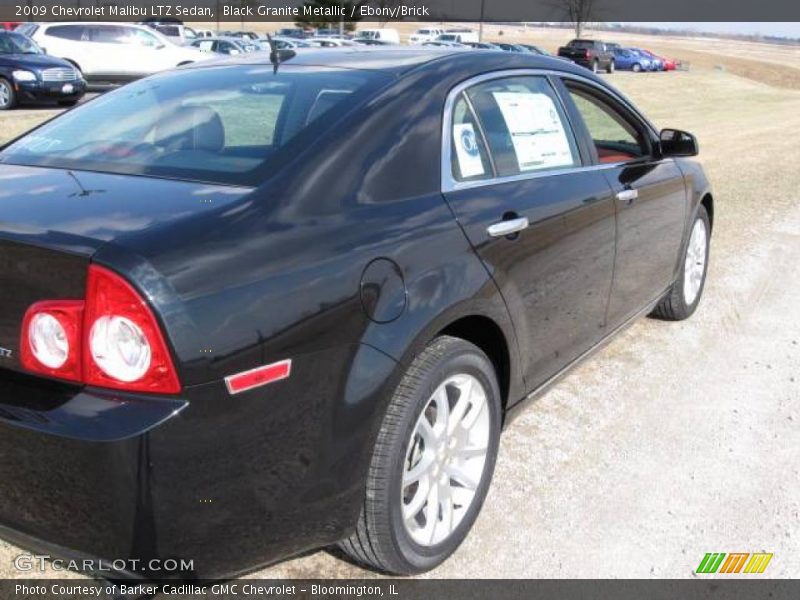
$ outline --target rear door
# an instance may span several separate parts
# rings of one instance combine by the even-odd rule
[[[525,378],[529,388],[538,387],[605,335],[604,319],[612,276],[615,235],[614,201],[609,186],[602,173],[587,167],[588,146],[574,135],[566,113],[548,77],[533,72],[514,76],[484,75],[453,90],[446,106],[443,157],[443,192],[465,233],[504,295],[516,328],[526,368]]]
[[[592,142],[591,147],[593,158],[613,189],[617,210],[617,245],[613,287],[609,307],[608,326],[621,324],[663,295],[674,279],[685,226],[687,198],[683,177],[674,160],[657,156],[654,131],[620,99],[613,96],[595,84],[566,78],[563,82],[568,90],[567,98],[577,115],[574,120],[583,126]]]

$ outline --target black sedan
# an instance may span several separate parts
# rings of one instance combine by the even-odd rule
[[[0,31],[0,110],[8,110],[22,103],[55,102],[63,106],[71,106],[77,103],[86,91],[86,84],[79,70],[70,63],[62,59],[46,55],[33,40],[19,33]]]
[[[335,544],[360,563],[397,574],[431,570],[455,551],[477,518],[494,470],[501,428],[552,381],[642,314],[677,321],[693,314],[703,292],[713,215],[712,196],[690,133],[655,129],[627,99],[593,74],[563,61],[521,53],[417,49],[314,51],[280,56],[251,55],[175,70],[128,85],[51,122],[0,150],[0,534],[18,544],[59,554],[116,559],[114,569],[152,576],[153,560],[175,558],[178,571],[156,576],[226,577],[314,548]]]

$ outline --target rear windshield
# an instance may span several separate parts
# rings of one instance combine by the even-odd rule
[[[174,72],[132,83],[65,114],[6,147],[0,153],[0,163],[129,174],[202,181],[232,185],[259,185],[275,166],[313,144],[315,139],[387,82],[390,77],[383,73],[330,68],[281,66],[276,75],[271,64],[199,68]]]
[[[569,46],[575,48],[582,48],[586,49],[594,47],[594,42],[585,40],[574,40],[568,43]]]

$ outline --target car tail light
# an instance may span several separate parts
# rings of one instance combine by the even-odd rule
[[[589,49],[585,50],[585,56],[586,58],[590,58],[592,55],[592,53]]]
[[[62,379],[106,388],[153,393],[172,394],[180,392],[181,388],[171,357],[157,321],[146,303],[131,285],[120,276],[105,268],[90,264],[85,300],[45,301],[36,303],[29,308],[23,320],[20,349],[22,366],[29,371]]]
[[[45,301],[34,304],[27,311],[23,319],[22,332],[20,343],[20,357],[22,366],[29,371],[71,381],[81,381],[82,377],[81,350],[84,301],[68,300],[66,301]]]
[[[83,376],[86,384],[125,390],[158,393],[179,393],[180,385],[165,342],[154,316],[145,302],[128,282],[112,271],[92,264],[89,270],[84,326]]]

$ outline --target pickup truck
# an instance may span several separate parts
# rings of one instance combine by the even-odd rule
[[[614,72],[615,65],[613,50],[609,44],[598,40],[578,39],[574,39],[565,46],[558,49],[558,56],[569,59],[580,65],[590,69],[596,73],[603,68],[609,73]]]

